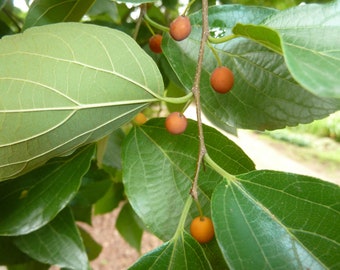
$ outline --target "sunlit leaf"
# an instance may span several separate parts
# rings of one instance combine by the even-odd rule
[[[138,45],[133,39],[122,32],[104,27],[77,23],[62,23],[31,28],[23,33],[6,37],[0,41],[0,93],[1,97],[0,110],[0,181],[23,174],[44,163],[50,158],[70,153],[75,148],[90,142],[98,140],[132,119],[137,113],[163,93],[163,84],[161,75],[155,63]]]
[[[186,270],[197,269],[208,270],[212,268],[203,251],[199,244],[187,233],[183,232],[181,235],[164,244],[156,249],[148,253],[142,257],[131,267],[129,269],[137,270],[138,269],[143,270],[147,269],[152,270],[164,269],[173,270],[181,269]]]
[[[289,269],[336,269],[339,264],[339,258],[334,254],[340,254],[340,236],[339,232],[340,214],[340,186],[313,178],[305,176],[273,171],[254,171],[238,176],[238,180],[221,182],[216,188],[212,200],[212,214],[217,239],[227,262],[234,269],[276,269],[280,268]]]
[[[295,81],[287,67],[283,56],[248,38],[238,37],[225,42],[216,44],[210,43],[214,48],[222,63],[234,72],[234,86],[230,92],[223,95],[215,92],[210,85],[210,75],[218,64],[215,55],[207,45],[205,52],[201,80],[200,84],[202,109],[212,123],[222,128],[224,123],[228,126],[258,130],[282,128],[286,126],[293,126],[299,123],[307,123],[326,116],[339,109],[339,105],[332,99],[321,98],[312,94]],[[176,42],[168,35],[164,35],[163,42],[163,52],[178,77],[186,88],[191,89],[194,80],[201,34],[202,14],[198,12],[190,16],[192,31],[188,38],[180,42]],[[279,12],[269,8],[234,5],[209,7],[209,25],[210,33],[215,39],[231,35],[233,28],[237,23],[258,25],[267,18]]]
[[[307,89],[318,96],[339,99],[340,104],[340,37],[340,1],[333,1],[332,3],[320,5],[315,4],[303,5],[286,10],[276,14],[265,21],[265,25],[273,28],[279,32],[281,38],[282,48],[287,65],[294,78]]]
[[[165,242],[173,237],[194,177],[198,152],[197,123],[191,120],[188,121],[188,126],[184,134],[176,136],[167,132],[164,126],[164,118],[151,120],[139,127],[135,127],[125,139],[123,149],[123,181],[126,194],[133,208],[140,217],[148,229]],[[216,157],[216,162],[226,170],[233,174],[254,170],[254,164],[239,147],[213,128],[204,125],[205,141],[209,153]],[[200,202],[207,216],[210,212],[210,197],[216,185],[223,178],[207,165],[200,173],[198,182]],[[193,206],[190,214],[191,218],[198,215],[197,207]]]

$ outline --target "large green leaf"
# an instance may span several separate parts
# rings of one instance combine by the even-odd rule
[[[305,176],[273,171],[254,171],[237,176],[237,180],[221,182],[215,189],[212,199],[212,215],[217,239],[227,262],[232,269],[337,269],[339,265],[340,243],[340,232],[339,228],[340,220],[340,186],[313,178]]]
[[[83,148],[78,151],[71,156],[61,159],[57,159],[25,175],[13,180],[5,181],[0,183],[0,235],[17,235],[26,234],[40,228],[54,218],[58,212],[66,206],[78,191],[82,177],[89,168],[91,159],[94,151],[94,147],[90,145]]]
[[[33,26],[37,26],[55,23],[62,22],[75,22],[80,21],[86,12],[94,4],[95,0],[36,0],[31,4],[24,23],[23,30]]]
[[[332,3],[322,5],[312,4],[295,7],[276,14],[264,22],[264,24],[278,31],[281,38],[282,48],[287,65],[294,78],[307,89],[318,96],[340,99],[340,7],[340,1],[333,1]]]
[[[3,38],[0,42],[0,93],[1,97],[0,110],[0,180],[8,179],[27,172],[56,156],[67,154],[79,146],[99,139],[133,118],[136,113],[163,94],[163,84],[161,75],[155,63],[138,45],[134,40],[122,32],[104,27],[75,23],[62,23],[52,25],[30,28],[24,33]]]
[[[83,243],[81,239],[70,210],[69,208],[66,208],[61,212],[49,223],[40,229],[29,234],[16,237],[14,242],[19,249],[31,257],[38,261],[52,265],[56,264],[56,265],[70,269],[87,269],[88,260]]]
[[[202,109],[213,123],[221,127],[223,123],[239,128],[258,129],[275,129],[313,121],[315,119],[324,117],[337,110],[338,106],[333,99],[319,98],[303,88],[294,80],[287,67],[283,56],[252,40],[240,37],[222,43],[213,45],[223,65],[227,66],[233,71],[235,79],[234,87],[228,94],[222,95],[214,92],[210,85],[209,77],[214,68],[218,65],[215,57],[210,48],[206,46],[200,86],[201,92]],[[164,35],[163,42],[163,52],[184,86],[190,90],[193,84],[198,55],[199,43],[201,36],[201,11],[190,16],[192,27],[191,35],[187,39],[177,43],[168,35]],[[211,35],[217,38],[232,34],[231,30],[237,23],[250,24],[260,24],[264,19],[277,13],[275,10],[266,8],[235,5],[227,5],[223,6],[216,6],[209,8],[209,23]]]
[[[125,139],[123,149],[123,181],[126,194],[133,208],[149,230],[163,240],[170,240],[174,234],[192,183],[195,171],[198,152],[197,123],[190,119],[185,133],[178,136],[169,134],[164,127],[164,118],[151,120],[139,127],[135,127]],[[204,126],[206,146],[210,154],[216,157],[216,162],[227,171],[233,174],[254,170],[254,164],[238,146],[211,127]],[[210,197],[216,185],[222,178],[213,170],[206,166],[205,170],[199,174],[199,192],[200,202],[207,216],[210,212]],[[194,205],[189,215],[192,218],[198,215],[197,209]]]
[[[154,270],[162,269],[175,270],[180,269],[185,270],[198,269],[206,270],[213,269],[210,264],[202,248],[189,234],[183,231],[180,235],[172,239],[156,249],[146,254],[142,257],[131,267],[128,269],[143,270],[147,269]]]

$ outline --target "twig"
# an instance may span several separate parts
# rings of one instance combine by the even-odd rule
[[[193,92],[196,108],[197,122],[198,126],[199,142],[199,149],[198,156],[193,184],[190,193],[194,200],[198,201],[197,183],[200,169],[204,156],[206,153],[206,146],[205,148],[203,129],[201,115],[200,90],[200,80],[203,61],[205,45],[208,39],[209,34],[208,17],[208,0],[202,0],[202,33],[199,52],[196,70],[194,82],[192,89],[192,94]]]
[[[133,35],[133,39],[136,40],[137,40],[137,38],[140,28],[141,24],[143,20],[144,15],[146,12],[146,5],[144,4],[142,4],[140,10],[140,14],[136,24],[135,30]]]

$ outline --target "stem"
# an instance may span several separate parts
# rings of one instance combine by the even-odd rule
[[[178,238],[178,234],[182,233],[184,229],[185,225],[185,222],[189,212],[192,203],[192,199],[189,195],[188,198],[185,203],[180,219],[174,236],[173,238]]]
[[[215,49],[210,43],[211,42],[207,42],[208,45],[214,55],[215,58],[217,62],[219,67],[222,66],[222,62],[219,56],[218,55],[217,51]]]
[[[199,52],[195,77],[194,82],[192,89],[195,101],[198,128],[199,142],[199,148],[195,174],[193,184],[190,193],[194,200],[198,201],[197,183],[200,169],[203,159],[203,158],[206,153],[206,146],[205,148],[203,129],[201,115],[200,90],[200,80],[203,61],[204,51],[205,45],[208,39],[209,34],[208,17],[208,0],[202,0],[202,33]]]
[[[207,153],[204,157],[204,161],[208,164],[218,173],[225,178],[229,180],[236,180],[236,176],[232,175],[227,172],[222,168],[213,160],[212,160],[208,154]]]
[[[181,97],[168,97],[154,96],[157,98],[162,101],[169,103],[176,104],[180,104],[188,102],[192,98],[193,94],[192,92],[191,92],[186,95]]]
[[[140,9],[140,13],[137,21],[136,24],[135,30],[133,35],[133,39],[136,40],[137,40],[137,38],[140,28],[141,24],[143,20],[143,17],[145,13],[146,9],[146,5],[144,4],[142,4]]]
[[[233,34],[231,35],[225,36],[220,38],[216,38],[212,37],[209,35],[208,40],[209,38],[209,42],[216,44],[223,43],[238,37],[238,36]]]
[[[169,28],[159,24],[151,19],[152,18],[148,17],[147,13],[145,11],[144,18],[151,26],[152,26],[160,30],[165,32],[169,32]]]
[[[185,16],[188,11],[189,10],[191,6],[196,0],[191,0],[186,7],[182,15],[183,16]]]

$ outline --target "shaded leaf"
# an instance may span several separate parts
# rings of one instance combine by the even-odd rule
[[[197,122],[188,119],[188,126],[185,132],[178,136],[170,134],[165,130],[164,123],[165,119],[152,119],[142,126],[133,128],[124,141],[123,150],[123,181],[126,194],[133,208],[141,218],[147,229],[164,241],[169,240],[174,234],[194,177],[198,153]],[[204,125],[205,141],[209,154],[216,156],[216,161],[219,165],[232,174],[236,174],[254,169],[254,165],[241,149],[216,130]],[[204,212],[208,215],[210,211],[210,197],[216,184],[223,178],[213,170],[206,166],[205,170],[200,172],[199,179],[199,192],[200,202]],[[193,206],[190,213],[191,218],[198,215],[197,207]]]
[[[30,27],[62,22],[75,22],[80,21],[88,9],[94,4],[95,0],[36,0],[31,4],[24,23],[23,29],[26,29]]]
[[[221,182],[216,188],[212,198],[212,215],[217,239],[227,262],[234,269],[263,269],[268,268],[275,269],[279,268],[292,269],[336,269],[339,265],[339,258],[334,254],[340,254],[340,236],[339,232],[340,212],[340,191],[339,186],[313,178],[305,176],[273,171],[255,171],[237,176],[238,180]]]
[[[22,264],[31,260],[32,259],[18,249],[13,243],[13,241],[14,237],[7,237],[2,236],[1,238],[0,236],[0,265],[5,265]]]
[[[108,190],[104,195],[104,196],[97,201],[94,206],[94,214],[98,215],[99,214],[104,214],[110,212],[117,207],[118,207],[120,201],[121,202],[124,198],[124,187],[122,183],[112,183]]]
[[[75,195],[80,185],[82,177],[88,169],[94,152],[94,146],[90,145],[82,148],[71,156],[53,160],[44,166],[16,179],[3,182],[0,183],[0,235],[15,235],[26,234],[35,230],[46,224],[56,216],[70,201]]]
[[[79,231],[83,242],[85,247],[86,253],[90,261],[91,261],[97,258],[98,257],[102,250],[102,246],[95,241],[87,231],[78,226]]]
[[[119,213],[116,223],[116,227],[119,232],[124,239],[134,248],[139,252],[141,251],[141,243],[143,231],[143,228],[140,227],[141,222],[129,203],[125,203],[120,212]]]
[[[166,243],[154,250],[146,254],[142,257],[131,267],[128,269],[139,269],[143,270],[148,269],[152,270],[165,269],[171,269],[175,270],[180,269],[185,269],[189,270],[194,269],[200,270],[199,269],[205,270],[212,269],[210,264],[207,259],[202,249],[198,243],[187,233],[184,231],[177,237]]]
[[[137,113],[163,93],[163,84],[161,75],[155,63],[139,46],[132,38],[119,31],[94,25],[75,23],[60,23],[51,25],[31,28],[23,33],[6,37],[0,41],[0,93],[1,97],[0,114],[0,180],[8,179],[27,172],[41,165],[53,157],[68,154],[77,147],[98,140],[132,119]]]
[[[70,210],[69,208],[66,208],[57,215],[55,219],[43,227],[26,235],[19,236],[13,241],[19,249],[31,257],[41,262],[53,265],[57,265],[61,267],[65,267],[69,269],[87,269],[88,261],[84,246],[81,239]]]

